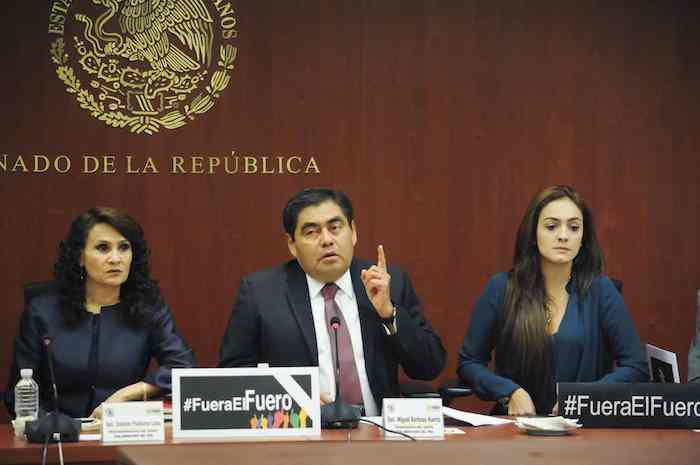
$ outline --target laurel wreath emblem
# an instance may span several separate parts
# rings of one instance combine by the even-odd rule
[[[233,70],[236,57],[236,48],[231,45],[220,45],[218,67],[212,74],[207,86],[188,104],[183,105],[182,109],[175,109],[161,116],[146,115],[132,116],[105,107],[104,103],[89,90],[82,87],[70,62],[70,57],[66,51],[64,39],[60,37],[53,41],[50,46],[50,53],[52,62],[57,65],[56,72],[59,78],[66,86],[67,93],[75,94],[80,107],[90,112],[92,116],[112,127],[119,128],[129,127],[130,132],[139,134],[144,133],[150,135],[157,133],[161,128],[172,129],[177,129],[187,124],[188,120],[194,120],[196,116],[204,113],[213,107],[216,101],[229,84],[231,71]]]

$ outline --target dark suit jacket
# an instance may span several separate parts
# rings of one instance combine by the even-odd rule
[[[83,417],[89,415],[95,407],[120,388],[141,380],[157,386],[167,393],[171,387],[171,368],[191,367],[195,365],[194,353],[178,332],[169,307],[164,302],[157,306],[149,323],[136,325],[128,319],[120,304],[102,308],[100,315],[87,315],[75,325],[69,325],[60,310],[58,294],[50,293],[32,299],[23,313],[18,334],[15,340],[13,360],[8,383],[8,390],[5,400],[8,411],[14,413],[14,387],[19,377],[19,369],[32,367],[34,380],[39,384],[40,405],[43,410],[53,410],[54,404],[46,355],[41,343],[43,335],[51,335],[53,358],[61,411],[74,417]],[[150,358],[156,358],[159,366],[149,371]]]
[[[295,259],[282,266],[258,272],[243,278],[228,326],[224,334],[220,350],[220,367],[248,367],[267,362],[272,366],[318,366],[318,358],[316,338],[306,275]],[[387,334],[380,318],[369,300],[360,277],[360,270],[369,268],[373,263],[354,259],[350,268],[352,282],[358,305],[366,368],[371,390],[379,407],[383,398],[398,395],[398,364],[411,378],[429,380],[438,377],[445,363],[445,350],[439,337],[424,316],[419,300],[406,273],[395,267],[388,268],[391,276],[390,291],[391,299],[397,310],[397,334],[392,336]]]

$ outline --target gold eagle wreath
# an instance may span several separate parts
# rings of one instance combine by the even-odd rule
[[[211,18],[200,0],[181,0],[177,2],[162,2],[156,7],[151,0],[133,0],[122,6],[119,21],[123,35],[105,32],[102,28],[117,12],[120,5],[116,0],[100,0],[108,9],[94,23],[83,15],[76,15],[77,19],[90,25],[86,30],[91,36],[88,40],[99,46],[96,41],[101,40],[105,43],[105,51],[114,56],[130,57],[139,56],[156,72],[167,70],[180,72],[198,69],[200,65],[169,42],[168,33],[174,34],[195,52],[198,61],[209,63],[212,36],[211,29]],[[113,127],[128,127],[132,133],[145,133],[151,135],[159,131],[161,127],[175,129],[184,126],[188,120],[211,109],[223,90],[228,86],[237,50],[231,45],[220,45],[218,66],[205,89],[180,110],[176,109],[158,117],[150,115],[130,116],[120,111],[111,111],[88,90],[83,88],[73,69],[70,65],[63,38],[58,38],[50,46],[51,59],[57,66],[57,74],[67,87],[67,92],[75,94],[80,107],[90,112],[92,116]],[[172,20],[177,14],[173,6],[189,10],[189,24]]]

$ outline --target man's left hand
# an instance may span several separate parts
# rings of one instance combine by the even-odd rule
[[[379,315],[383,319],[387,319],[391,317],[394,311],[390,296],[390,281],[391,277],[387,271],[386,261],[383,246],[379,245],[377,250],[378,254],[377,263],[368,269],[361,272],[361,278],[365,287],[368,296],[372,304]]]

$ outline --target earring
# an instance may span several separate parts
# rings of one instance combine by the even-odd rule
[[[85,268],[82,265],[81,267],[80,276],[80,280],[83,281],[84,281],[86,274]]]

